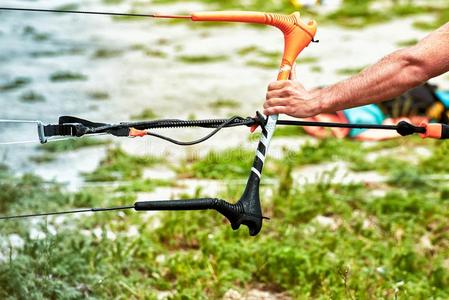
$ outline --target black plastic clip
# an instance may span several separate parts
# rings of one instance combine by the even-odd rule
[[[262,129],[265,129],[265,126],[267,122],[267,118],[265,118],[265,116],[261,113],[258,111],[256,111],[256,117],[254,119],[257,125],[261,126]]]

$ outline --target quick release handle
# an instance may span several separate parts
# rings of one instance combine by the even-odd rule
[[[223,12],[205,12],[193,13],[191,16],[192,21],[214,21],[251,23],[262,24],[273,26],[281,30],[284,35],[284,52],[278,76],[278,80],[288,80],[292,66],[300,52],[313,40],[317,30],[317,23],[312,20],[306,23],[302,21],[299,11],[289,15],[285,15],[272,13],[235,11],[225,11]]]

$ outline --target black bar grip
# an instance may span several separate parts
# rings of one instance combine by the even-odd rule
[[[233,204],[227,202],[221,199],[213,198],[205,198],[181,200],[155,201],[150,201],[136,202],[134,205],[134,209],[138,211],[166,211],[195,210],[205,210],[212,209],[217,211],[227,218],[231,222],[231,227],[235,230],[239,228],[241,224],[248,226],[250,235],[254,236],[260,231],[262,220],[258,196],[254,198],[253,196],[258,190],[255,185],[250,185],[250,189],[246,189],[243,197],[237,203]]]
[[[151,211],[172,210],[176,211],[181,210],[201,210],[214,209],[214,201],[219,199],[207,198],[201,198],[199,199],[180,200],[160,201],[152,201],[136,202],[134,206],[135,210],[140,211]]]

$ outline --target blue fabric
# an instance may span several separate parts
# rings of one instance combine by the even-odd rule
[[[384,114],[376,104],[371,104],[363,106],[344,110],[343,112],[349,123],[358,124],[381,124],[385,118]],[[351,129],[349,136],[354,137],[360,134],[367,129]]]
[[[449,108],[449,91],[436,90],[435,94],[440,101],[442,102],[445,107],[445,108]]]

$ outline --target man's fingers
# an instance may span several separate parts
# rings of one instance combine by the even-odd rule
[[[282,98],[284,96],[288,96],[288,95],[284,89],[279,89],[281,90],[268,91],[266,95],[266,100],[272,99],[275,98]]]
[[[268,87],[268,91],[276,90],[281,89],[284,87],[289,85],[291,83],[287,80],[278,80],[280,81],[275,81],[270,83]]]
[[[264,105],[262,106],[266,109],[272,107],[282,106],[286,106],[289,105],[291,100],[290,99],[282,98],[272,98],[272,99],[265,101]]]
[[[266,115],[281,114],[287,114],[288,108],[284,106],[276,106],[274,107],[270,107],[266,109],[265,108],[263,113]]]

